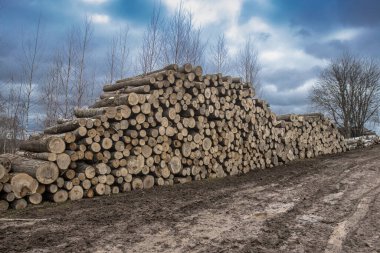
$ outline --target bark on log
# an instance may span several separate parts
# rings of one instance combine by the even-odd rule
[[[25,173],[37,179],[38,182],[44,184],[50,184],[54,182],[58,178],[59,174],[59,169],[55,163],[46,161],[30,159],[15,155],[8,155],[11,161],[12,165],[12,172]]]
[[[103,87],[103,91],[105,92],[114,91],[130,86],[134,86],[147,85],[154,84],[156,80],[152,77],[147,77],[143,78],[139,78],[126,81],[117,83],[112,85],[106,85]]]
[[[53,162],[57,160],[57,154],[55,153],[49,153],[45,152],[41,153],[37,153],[21,151],[19,151],[15,154],[18,155],[23,156],[29,158],[42,160],[49,161]]]
[[[63,153],[66,147],[65,143],[61,138],[52,136],[45,136],[40,139],[36,140],[29,140],[25,141],[20,145],[20,149],[27,151],[36,152],[44,152],[59,153]]]
[[[47,134],[56,134],[63,133],[75,130],[76,129],[81,126],[85,126],[85,121],[82,119],[76,119],[64,123],[55,125],[47,128],[45,128],[44,133]]]

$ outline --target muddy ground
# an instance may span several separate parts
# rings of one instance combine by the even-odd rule
[[[288,165],[259,171],[254,171],[242,176],[195,182],[188,184],[169,187],[159,187],[149,190],[83,200],[58,205],[50,203],[20,211],[11,210],[0,215],[0,252],[191,252],[367,252],[380,252],[380,146],[363,150],[353,151],[342,154],[295,162]]]

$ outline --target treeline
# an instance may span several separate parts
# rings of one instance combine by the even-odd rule
[[[52,125],[59,118],[72,118],[74,109],[92,103],[99,95],[101,86],[106,83],[111,83],[137,73],[146,73],[170,63],[181,64],[188,63],[207,66],[209,72],[218,73],[222,72],[241,76],[248,82],[258,84],[258,73],[260,69],[255,48],[249,35],[246,39],[244,48],[235,56],[231,58],[223,33],[214,39],[209,38],[203,33],[202,28],[195,25],[192,14],[180,4],[173,16],[163,17],[160,6],[155,6],[141,41],[133,48],[130,43],[129,27],[125,26],[119,28],[108,42],[104,57],[94,50],[95,27],[90,17],[84,17],[82,24],[72,25],[65,33],[64,38],[55,43],[56,49],[46,48],[45,43],[46,36],[43,32],[44,20],[40,16],[33,31],[20,42],[20,68],[15,71],[8,80],[2,80],[0,111],[0,152],[14,152],[17,147],[18,141],[27,138],[30,132]]]

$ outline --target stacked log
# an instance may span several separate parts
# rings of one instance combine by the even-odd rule
[[[358,137],[351,138],[345,139],[346,142],[349,150],[357,149],[358,148],[362,148],[374,145],[380,144],[380,137],[375,134],[371,135],[365,135]]]
[[[245,173],[253,169],[276,166],[297,159],[314,157],[320,155],[346,151],[346,144],[334,125],[320,114],[298,115],[289,114],[276,116],[265,101],[254,98],[254,91],[249,83],[243,83],[241,79],[219,74],[203,75],[201,66],[183,65],[185,66],[170,65],[162,69],[146,74],[117,81],[113,84],[105,85],[99,100],[88,108],[75,108],[75,120],[59,120],[58,124],[45,130],[43,135],[32,138],[21,146],[22,150],[15,155],[3,156],[10,165],[5,171],[14,173],[14,183],[20,180],[19,186],[12,186],[11,177],[5,181],[11,186],[3,187],[2,193],[13,195],[2,194],[1,199],[17,208],[25,207],[28,203],[36,204],[44,200],[60,202],[116,193],[140,189],[148,189],[156,185],[170,185],[208,178],[217,178]]]

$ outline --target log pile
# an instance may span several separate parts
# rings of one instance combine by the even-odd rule
[[[346,144],[334,125],[320,114],[296,115],[274,115],[265,101],[254,98],[254,91],[249,83],[243,83],[241,79],[219,74],[203,75],[201,66],[183,65],[185,66],[170,65],[162,69],[146,74],[117,81],[115,84],[105,85],[99,100],[88,108],[76,108],[75,113],[76,118],[71,120],[59,120],[55,126],[45,129],[44,133],[25,142],[17,154],[1,156],[0,163],[4,168],[0,167],[1,195],[0,208],[5,209],[10,205],[15,208],[25,208],[28,203],[37,204],[44,200],[59,202],[89,198],[99,195],[108,195],[138,189],[148,189],[156,185],[170,185],[208,178],[217,178],[245,173],[253,169],[271,167],[286,163],[295,159],[309,158],[324,154],[342,152],[346,150]]]
[[[364,135],[360,137],[357,137],[345,139],[346,142],[349,150],[357,149],[358,148],[362,148],[374,145],[380,144],[380,137],[375,134],[371,135]]]

